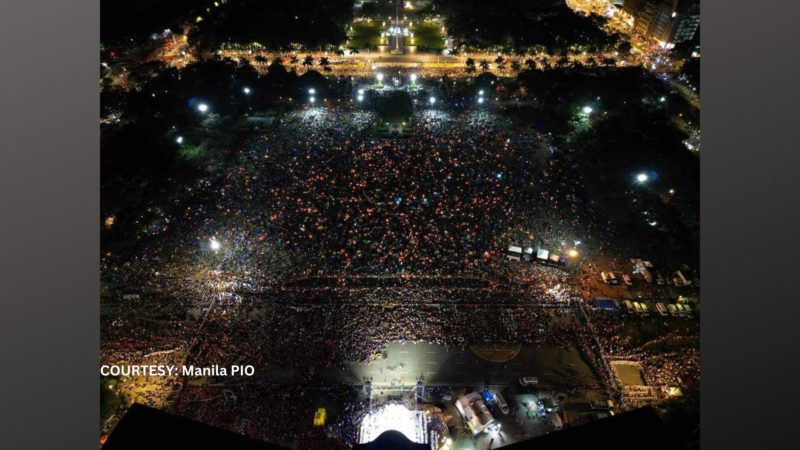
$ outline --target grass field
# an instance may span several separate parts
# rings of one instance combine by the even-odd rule
[[[381,31],[385,31],[391,23],[386,22],[386,26],[382,25],[383,22],[374,20],[370,22],[357,22],[352,25],[352,31],[347,46],[349,48],[364,48],[368,46],[372,49],[381,44]],[[420,48],[424,48],[439,51],[444,49],[444,37],[438,24],[430,22],[414,22],[414,24],[410,29],[414,34],[413,44]],[[405,44],[412,44],[412,39],[407,39]]]
[[[368,46],[373,48],[380,44],[380,34],[382,29],[381,22],[377,21],[373,21],[369,22],[357,22],[352,25],[353,31],[347,45],[348,48],[364,48]]]
[[[444,37],[438,24],[431,22],[420,22],[415,24],[411,29],[414,33],[414,44],[420,47],[440,51],[444,49]]]

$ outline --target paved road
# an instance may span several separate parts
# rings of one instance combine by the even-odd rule
[[[542,385],[561,386],[576,384],[596,384],[597,380],[591,368],[583,360],[575,349],[563,350],[552,347],[541,347],[525,346],[515,359],[507,363],[492,363],[479,358],[469,350],[447,349],[443,346],[430,344],[405,344],[394,343],[387,346],[382,359],[363,364],[352,363],[332,368],[320,373],[320,379],[327,381],[360,384],[367,378],[372,378],[374,386],[413,385],[421,375],[427,385],[479,385],[486,384],[499,385],[516,384],[520,376],[537,376]]]

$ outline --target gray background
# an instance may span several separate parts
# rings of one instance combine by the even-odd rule
[[[98,80],[99,8],[98,0],[1,0],[0,9],[0,282],[0,447],[14,449],[97,449],[99,412],[98,372],[99,180]],[[795,286],[800,239],[798,232],[800,169],[797,79],[800,1],[747,2],[735,0],[702,0],[702,203],[702,327],[702,442],[705,449],[795,448],[793,411],[798,403],[797,362],[798,297]]]

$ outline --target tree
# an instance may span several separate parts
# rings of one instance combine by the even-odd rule
[[[623,55],[625,55],[629,54],[632,49],[632,44],[628,41],[622,41],[617,47],[618,52]]]
[[[536,63],[535,59],[531,58],[529,58],[525,60],[525,64],[529,70],[535,70],[536,68]]]
[[[466,72],[470,74],[475,72],[476,70],[476,65],[474,59],[471,58],[467,58],[466,63]]]
[[[595,67],[597,66],[597,62],[595,58],[590,56],[586,59],[585,64],[588,67]]]
[[[309,68],[314,65],[314,60],[312,56],[311,55],[307,55],[304,59],[302,63],[303,66]]]
[[[521,65],[519,61],[517,60],[511,62],[511,66],[512,70],[516,71],[520,71],[521,69]]]
[[[489,71],[490,69],[490,64],[489,62],[485,60],[481,60],[479,65],[483,71]]]
[[[346,54],[345,53],[343,49],[337,49],[336,52],[337,56],[342,57]]]
[[[290,63],[293,65],[296,65],[299,61],[297,55],[291,55],[290,59]]]
[[[606,57],[607,58],[603,58],[602,63],[605,67],[610,67],[616,65],[616,61],[614,58]]]

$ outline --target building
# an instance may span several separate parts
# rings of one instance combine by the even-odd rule
[[[649,36],[658,41],[666,48],[672,48],[676,44],[692,40],[697,32],[700,22],[700,9],[698,0],[627,0],[622,10],[634,17],[634,33]]]

